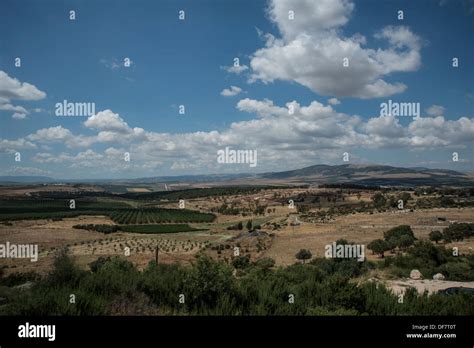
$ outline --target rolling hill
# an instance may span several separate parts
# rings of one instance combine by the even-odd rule
[[[293,170],[278,172],[270,172],[258,174],[217,174],[151,177],[132,179],[106,179],[94,180],[90,179],[80,180],[55,179],[48,177],[36,177],[16,176],[0,177],[0,181],[4,184],[21,183],[52,183],[56,182],[67,183],[77,183],[118,184],[122,185],[133,184],[172,183],[185,183],[208,186],[231,185],[251,185],[274,184],[282,185],[287,184],[324,184],[351,183],[365,185],[394,186],[474,186],[474,174],[444,169],[433,169],[422,167],[405,168],[382,165],[347,164],[339,165],[323,165],[319,164]]]

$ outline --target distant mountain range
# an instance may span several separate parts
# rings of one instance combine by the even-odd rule
[[[195,183],[237,185],[246,185],[271,183],[278,184],[317,184],[352,183],[364,185],[401,186],[438,185],[467,186],[474,186],[474,175],[470,173],[464,173],[452,170],[440,169],[431,169],[422,167],[408,168],[378,165],[343,164],[345,165],[315,165],[299,169],[279,172],[271,172],[259,174],[220,174],[150,177],[133,179],[60,180],[42,176],[0,176],[0,183],[64,183],[135,184],[172,183]]]
[[[466,176],[463,173],[451,170],[420,168],[407,168],[378,165],[356,165],[348,164],[346,165],[337,165],[333,166],[329,165],[314,165],[300,169],[273,173],[268,173],[262,174],[263,177],[270,178],[279,178],[312,177],[316,176],[329,177],[342,177],[353,178],[357,176],[374,175],[387,175],[414,174],[439,175]]]
[[[295,170],[273,173],[266,173],[261,176],[267,179],[292,180],[298,179],[305,182],[314,183],[354,183],[364,185],[399,186],[442,185],[465,186],[474,186],[474,176],[468,173],[464,173],[452,170],[440,169],[431,169],[422,167],[408,168],[397,167],[381,165],[360,165],[349,164],[345,165],[315,165]]]
[[[58,181],[59,180],[50,177],[42,176],[0,176],[0,183],[6,184],[11,183],[50,183]]]

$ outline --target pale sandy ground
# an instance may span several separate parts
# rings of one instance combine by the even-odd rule
[[[151,192],[151,190],[147,188],[127,188],[127,191],[130,192]]]
[[[295,254],[301,249],[309,249],[313,256],[324,257],[325,245],[330,244],[338,239],[343,238],[351,242],[367,245],[370,241],[383,237],[383,232],[398,225],[407,224],[411,226],[416,237],[422,239],[427,239],[430,232],[434,230],[441,230],[446,227],[452,222],[474,222],[474,208],[451,209],[441,208],[439,209],[419,210],[412,212],[407,211],[372,214],[363,213],[337,217],[332,221],[324,223],[303,223],[299,226],[292,227],[288,226],[281,230],[274,231],[275,235],[272,247],[266,251],[264,256],[273,258],[278,265],[288,265],[296,263]],[[449,243],[446,247],[458,247],[461,254],[468,254],[473,253],[474,243],[474,237],[462,242]],[[366,257],[370,260],[378,260],[379,258],[371,254],[370,250],[365,250]],[[444,217],[447,221],[438,221],[438,217]],[[390,252],[385,254],[390,257]]]
[[[427,280],[429,279],[421,280],[405,279],[403,280],[391,280],[385,281],[386,285],[396,294],[402,294],[410,287],[415,288],[419,293],[423,293],[427,290],[429,294],[435,293],[440,290],[446,289],[452,287],[457,287],[474,288],[474,281],[468,282],[449,281],[437,280]]]
[[[33,244],[38,244],[41,249],[58,246],[59,245],[95,239],[101,239],[107,237],[102,233],[91,231],[75,229],[71,227],[77,224],[114,224],[110,218],[105,216],[80,216],[73,218],[65,218],[60,221],[55,221],[43,219],[39,220],[21,220],[12,222],[13,226],[7,226],[0,223],[0,243],[4,243],[7,241],[14,244],[20,244],[24,243]]]
[[[77,187],[73,187],[69,185],[32,185],[24,184],[26,185],[14,186],[0,186],[0,197],[15,197],[28,196],[32,193],[39,192],[48,192],[52,191],[71,192],[87,191],[98,192],[103,192],[104,190],[100,187],[95,186],[91,185],[82,185]]]

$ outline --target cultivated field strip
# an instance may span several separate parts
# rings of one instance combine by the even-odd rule
[[[194,222],[198,223],[211,222],[215,219],[215,215],[210,213],[205,213],[184,209],[146,208],[130,208],[130,205],[124,202],[107,202],[84,200],[76,200],[74,209],[70,208],[69,201],[65,200],[26,200],[13,199],[9,200],[0,200],[0,221],[31,219],[48,219],[74,217],[82,215],[102,215],[109,216],[112,220],[118,224],[143,224],[166,223],[187,223]]]

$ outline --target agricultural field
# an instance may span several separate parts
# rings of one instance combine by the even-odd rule
[[[50,199],[46,200],[40,199],[2,199],[0,202],[0,221],[34,219],[73,217],[83,215],[104,215],[113,210],[120,210],[130,208],[129,204],[119,201],[102,201],[98,199],[87,200],[83,199],[78,200],[74,200],[74,207],[71,208],[71,200],[56,200]]]
[[[212,222],[215,217],[213,214],[208,213],[204,213],[183,209],[171,209],[149,208],[147,209],[138,209],[120,210],[110,213],[110,217],[118,224],[145,224],[181,222]]]
[[[0,221],[32,219],[73,217],[83,215],[108,215],[119,224],[140,224],[155,223],[188,222],[211,222],[216,217],[210,213],[203,213],[182,209],[162,209],[158,208],[134,209],[130,209],[134,202],[103,200],[74,200],[74,208],[71,208],[69,200],[38,200],[12,199],[10,200],[0,200]]]
[[[238,190],[234,188],[214,188],[183,190],[176,192],[138,192],[112,195],[106,191],[95,194],[89,191],[75,200],[75,209],[70,209],[67,190],[46,193],[42,196],[4,197],[0,200],[0,242],[37,244],[39,248],[38,262],[22,259],[2,260],[2,274],[7,277],[32,273],[47,276],[54,267],[56,258],[65,251],[82,270],[91,270],[115,258],[131,263],[138,270],[145,272],[158,257],[159,264],[192,267],[204,257],[232,268],[237,280],[253,267],[277,270],[279,266],[289,268],[306,262],[316,265],[325,260],[325,247],[336,241],[345,241],[368,247],[373,240],[383,240],[386,232],[402,224],[408,226],[413,235],[409,242],[412,248],[426,248],[425,242],[448,251],[456,247],[460,254],[460,261],[448,257],[445,265],[431,265],[429,261],[413,261],[408,251],[395,243],[383,258],[377,253],[366,250],[366,262],[356,266],[362,268],[356,282],[368,283],[375,279],[398,292],[401,284],[411,284],[404,279],[411,270],[389,263],[400,257],[408,258],[404,264],[416,264],[429,278],[436,272],[444,272],[448,280],[444,284],[434,279],[429,282],[429,289],[442,290],[454,281],[470,281],[474,242],[474,238],[470,237],[430,241],[433,232],[439,231],[440,235],[453,225],[471,226],[474,222],[473,196],[469,190],[441,191],[373,188],[289,187],[263,186]],[[184,200],[186,209],[179,209],[179,200]],[[60,199],[46,198],[59,195]],[[403,209],[397,204],[403,200]],[[417,289],[425,288],[416,284]]]
[[[187,224],[163,224],[159,225],[131,225],[119,226],[119,230],[125,232],[147,234],[154,234],[173,233],[186,232],[203,231],[206,229],[199,229],[191,227]]]
[[[91,224],[101,216],[105,224],[117,225],[117,233],[154,234],[171,234],[183,232],[204,233],[217,237],[219,244],[232,239],[248,229],[246,225],[251,220],[251,228],[266,232],[265,248],[249,245],[248,249],[252,258],[273,257],[277,264],[288,265],[293,263],[296,252],[305,246],[311,250],[315,256],[321,256],[325,245],[341,237],[356,242],[367,243],[379,236],[387,229],[402,221],[411,225],[417,237],[426,238],[432,230],[445,228],[452,222],[473,222],[472,198],[458,197],[452,192],[419,192],[349,188],[345,189],[337,188],[291,187],[258,186],[238,188],[232,187],[182,190],[174,192],[139,193],[111,196],[83,197],[75,200],[75,209],[70,209],[68,199],[8,198],[0,199],[0,229],[6,239],[8,230],[15,231],[20,226],[29,226],[19,233],[31,236],[31,230],[46,230],[50,227],[56,234],[58,225],[70,229],[66,235],[76,235],[79,240],[87,231],[75,229],[68,221],[81,221],[81,225]],[[394,203],[402,196],[405,200],[404,209],[397,209]],[[472,245],[467,241],[460,244],[462,252],[469,252]],[[225,253],[216,253],[219,246],[208,253],[216,258],[223,257]],[[178,200],[185,198],[186,209],[177,209]],[[420,201],[426,202],[435,207],[419,209]],[[439,207],[441,194],[450,207]],[[166,198],[164,202],[156,203],[157,197]],[[243,231],[235,227],[240,223]],[[88,231],[101,236],[97,231]],[[288,202],[294,202],[292,208]],[[69,192],[63,188],[61,192]]]

